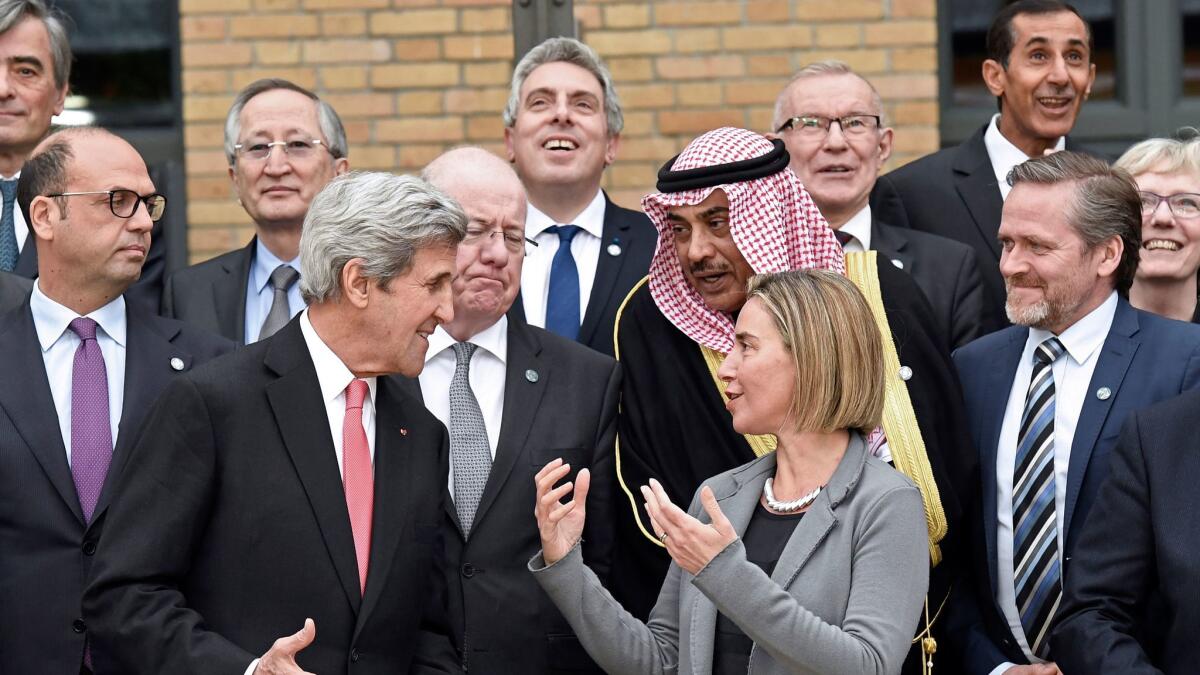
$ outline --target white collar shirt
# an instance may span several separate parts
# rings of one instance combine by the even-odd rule
[[[342,361],[319,336],[312,324],[306,310],[300,320],[301,332],[315,369],[322,399],[326,410],[330,432],[340,473],[344,475],[343,444],[343,432],[346,409],[345,389],[355,377]],[[368,386],[368,394],[361,409],[362,423],[373,465],[375,446],[377,377],[362,377]]]
[[[998,113],[993,116],[984,136],[984,143],[994,172],[997,179],[1002,198],[1006,200],[1011,188],[1007,182],[1007,176],[1014,167],[1030,159],[1026,154],[1007,139],[1000,131],[998,127],[1000,114]],[[1065,149],[1065,137],[1060,137],[1053,148],[1057,151]]]
[[[578,270],[580,297],[580,323],[585,316],[601,251],[606,202],[603,192],[598,190],[596,196],[571,223],[557,223],[530,203],[527,207],[526,236],[537,242],[537,246],[528,246],[528,253],[523,262],[521,285],[521,296],[527,322],[538,327],[545,327],[550,272],[555,254],[559,247],[559,238],[557,234],[546,229],[561,224],[570,224],[582,228],[571,241],[571,252]]]
[[[839,228],[840,232],[850,235],[850,239],[842,246],[847,253],[854,252],[862,252],[871,249],[871,221],[872,215],[869,203]]]

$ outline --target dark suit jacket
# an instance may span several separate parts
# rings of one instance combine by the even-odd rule
[[[316,640],[297,656],[303,670],[320,673],[406,673],[414,666],[421,627],[442,584],[440,523],[447,475],[447,437],[444,427],[391,378],[379,378],[376,397],[375,498],[369,569],[364,596],[360,594],[355,551],[344,492],[316,372],[296,319],[271,338],[241,350],[173,382],[151,412],[130,460],[138,469],[124,473],[93,568],[93,580],[84,597],[84,612],[95,637],[92,653],[97,673],[188,673],[239,674],[280,637],[295,633],[309,616],[316,622]]]
[[[893,227],[873,217],[871,231],[871,246],[910,275],[925,294],[933,310],[937,327],[952,349],[962,346],[982,335],[983,289],[976,254],[971,248],[959,242],[939,236],[904,228]]]
[[[1196,420],[1200,415],[1200,393],[1192,392],[1131,415],[1112,456],[1112,471],[1081,534],[1052,645],[1059,664],[1065,673],[1182,674],[1195,673],[1200,660],[1200,557],[1200,524],[1194,516],[1200,509],[1200,496],[1195,487],[1200,478],[1200,453],[1196,453]]]
[[[1200,326],[1167,319],[1136,309],[1120,298],[1113,322],[1100,354],[1079,415],[1071,449],[1065,502],[1063,578],[1069,580],[1081,531],[1109,469],[1109,457],[1124,421],[1132,412],[1200,386]],[[974,559],[970,586],[977,591],[974,608],[960,602],[947,616],[966,645],[967,673],[986,673],[1004,661],[1026,662],[994,598],[997,586],[996,549],[997,496],[995,486],[997,445],[1010,390],[1028,334],[1026,327],[1012,327],[977,340],[956,352],[954,358],[962,382],[970,433],[980,456],[982,516],[977,514]],[[1095,394],[1103,386],[1112,392],[1105,400]],[[971,600],[970,594],[954,594],[951,600]]]
[[[257,243],[254,237],[247,246],[186,268],[177,272],[167,279],[162,295],[161,313],[166,316],[179,319],[223,336],[239,344],[245,344],[246,289]]]
[[[146,412],[163,388],[179,374],[170,363],[178,357],[185,370],[234,347],[230,343],[181,323],[142,312],[136,305],[127,302],[127,332],[124,404],[109,473],[90,524],[85,524],[59,427],[58,418],[26,293],[23,303],[0,318],[0,424],[0,608],[0,673],[79,673],[87,633],[80,606],[84,585],[122,468],[126,466],[138,430]]]
[[[872,213],[881,220],[894,226],[913,229],[957,240],[974,248],[977,254],[984,288],[983,335],[1009,325],[1004,310],[1006,295],[1004,284],[998,268],[1001,251],[997,238],[1003,203],[997,180],[984,141],[986,124],[960,145],[938,151],[881,176],[871,194]],[[1068,136],[1066,150],[1080,150]]]
[[[23,303],[30,294],[32,287],[32,280],[5,272],[0,272],[0,314],[3,314]]]
[[[583,317],[577,341],[609,356],[614,355],[614,326],[617,311],[628,293],[647,273],[657,242],[657,232],[645,214],[618,206],[606,197],[606,204],[600,255],[586,312]],[[524,322],[526,316],[519,296],[510,311],[510,315]],[[617,256],[609,254],[609,247],[614,244],[621,248]]]
[[[494,461],[468,541],[463,539],[454,506],[447,500],[446,528],[451,616],[457,631],[465,633],[465,662],[471,673],[554,673],[596,669],[563,617],[526,569],[526,562],[542,548],[532,509],[535,501],[534,475],[548,462],[560,457],[571,465],[573,473],[589,467],[592,483],[586,502],[588,514],[583,546],[588,564],[606,579],[613,540],[612,515],[615,486],[614,449],[620,370],[615,361],[574,342],[509,317],[503,418]]]

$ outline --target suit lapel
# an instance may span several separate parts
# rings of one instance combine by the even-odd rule
[[[980,235],[986,242],[998,261],[1000,257],[1000,249],[997,237],[1003,203],[996,177],[984,144],[983,137],[986,125],[959,149],[954,161],[955,187],[971,215]]]
[[[245,323],[247,288],[257,240],[256,236],[242,251],[242,255],[222,263],[225,274],[215,279],[212,284],[213,302],[220,333],[229,336],[233,336],[234,341],[240,344],[245,343]]]
[[[590,343],[612,299],[620,273],[628,258],[634,240],[636,236],[620,209],[605,196],[605,210],[601,241],[601,249],[585,316],[582,321],[577,341],[584,344]],[[619,255],[611,255],[608,251],[609,247],[615,244],[620,250]]]
[[[66,457],[66,452],[59,426],[58,417],[33,321],[29,301],[27,297],[25,302],[4,317],[7,328],[0,332],[0,372],[4,373],[4,386],[0,386],[0,407],[5,411],[18,432],[43,469],[52,485],[82,526],[84,521],[76,489]]]
[[[906,250],[908,242],[902,231],[897,228],[887,226],[872,217],[871,230],[871,248],[892,261],[899,261],[902,265],[905,272],[912,273],[915,260],[910,253]]]
[[[1123,382],[1124,378],[1140,344],[1134,337],[1139,327],[1136,311],[1122,298],[1118,304],[1111,328],[1104,342],[1089,385],[1077,423],[1070,454],[1065,501],[1064,526],[1063,539],[1071,530],[1071,524],[1080,489],[1098,438]],[[1108,388],[1113,394],[1103,400],[1093,394],[1102,387]]]
[[[280,376],[267,386],[266,391],[276,425],[306,493],[326,544],[327,549],[351,607],[357,612],[362,601],[354,543],[345,498],[326,413],[314,367],[298,323],[294,320],[282,329],[267,350],[264,364]]]
[[[983,380],[978,386],[988,394],[984,409],[980,411],[982,419],[979,447],[982,487],[983,514],[989,576],[993,595],[998,583],[996,565],[997,533],[995,524],[998,522],[996,480],[998,442],[1008,401],[1028,334],[1028,328],[1009,329],[1009,341],[995,355],[994,363],[997,367],[987,369],[982,375]]]
[[[38,274],[38,259],[36,247],[31,229],[29,234],[19,256],[17,263],[13,271],[14,274],[31,279],[37,278]]]

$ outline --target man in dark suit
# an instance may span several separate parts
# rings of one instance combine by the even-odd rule
[[[449,429],[451,438],[451,500],[447,505],[446,528],[451,616],[465,646],[463,666],[472,673],[549,673],[597,670],[562,616],[524,567],[540,548],[538,528],[528,509],[535,500],[534,474],[549,461],[562,457],[576,472],[587,467],[592,475],[589,505],[603,513],[611,512],[615,481],[613,460],[620,375],[615,361],[573,341],[532,326],[508,312],[517,295],[526,243],[524,238],[525,194],[517,175],[502,160],[479,148],[460,148],[444,154],[426,168],[423,177],[461,203],[469,221],[466,239],[457,252],[453,319],[434,332],[416,393]],[[612,543],[612,518],[600,518],[589,526],[583,545],[588,564],[606,576]]]
[[[1141,220],[1140,200],[1130,177],[1096,158],[1064,151],[1016,166],[998,235],[1004,250],[999,266],[1009,287],[1007,312],[1016,325],[978,340],[955,353],[973,441],[980,454],[982,515],[976,514],[975,560],[965,586],[977,594],[955,594],[947,616],[965,654],[964,672],[1054,672],[1049,637],[1064,577],[1069,580],[1081,532],[1109,470],[1109,457],[1124,419],[1133,411],[1200,385],[1200,328],[1133,309],[1125,298],[1137,267]]]
[[[95,637],[93,652],[98,671],[116,673],[400,673],[453,668],[455,658],[443,624],[441,637],[429,631],[444,608],[440,534],[448,445],[445,429],[387,373],[415,376],[422,368],[429,334],[452,315],[450,287],[456,246],[464,234],[465,218],[455,202],[417,178],[360,172],[335,179],[312,201],[299,249],[307,309],[272,337],[179,379],[159,399],[132,454],[108,523],[85,597],[83,610]]]
[[[1200,531],[1194,517],[1197,506],[1196,482],[1200,480],[1200,454],[1195,451],[1195,421],[1200,413],[1200,393],[1190,392],[1131,415],[1112,454],[1112,472],[1099,493],[1096,506],[1080,536],[1053,644],[1060,665],[1068,673],[1164,673],[1178,675],[1195,672],[1200,659],[1200,605],[1196,602],[1200,568]]]
[[[1003,7],[992,21],[986,39],[988,56],[981,73],[990,92],[996,96],[1000,112],[962,144],[936,152],[881,177],[871,199],[878,217],[892,225],[945,236],[972,246],[978,253],[985,291],[984,334],[1009,325],[1004,313],[1005,287],[997,266],[1002,252],[996,238],[1003,203],[1009,188],[1004,179],[1010,169],[1025,160],[1054,150],[1077,149],[1067,138],[1095,78],[1095,65],[1091,62],[1092,34],[1089,26],[1073,7],[1058,0],[1018,0]]]
[[[146,411],[166,384],[182,371],[234,347],[218,337],[144,311],[122,295],[138,276],[149,248],[152,225],[165,201],[156,193],[142,158],[129,144],[106,131],[92,128],[62,131],[47,138],[25,164],[18,189],[21,206],[30,214],[32,245],[39,248],[39,276],[31,292],[26,280],[6,274],[0,288],[21,287],[19,304],[0,318],[0,473],[0,615],[0,673],[77,673],[90,671],[88,630],[81,611],[83,588],[117,483]]]
[[[842,61],[820,61],[801,68],[780,94],[776,102],[772,137],[782,138],[791,156],[791,165],[847,252],[876,250],[914,279],[931,303],[940,333],[950,347],[958,347],[981,335],[983,294],[975,252],[964,244],[942,237],[888,225],[875,217],[868,200],[882,164],[892,155],[893,129],[883,126],[883,103],[874,87]]]
[[[3,197],[0,213],[0,270],[32,279],[39,274],[38,252],[27,215],[16,204],[16,184],[26,160],[35,147],[48,134],[53,116],[62,113],[68,90],[72,56],[68,32],[61,13],[39,0],[0,0],[0,63],[21,65],[21,77],[12,77],[1,99],[6,111],[19,114],[6,115],[0,122],[0,191]],[[162,227],[156,223],[153,232],[153,242],[139,280],[123,294],[127,300],[150,312],[157,312],[165,267],[165,250]]]
[[[4,313],[22,303],[31,291],[33,282],[29,279],[5,272],[0,272],[0,314]]]
[[[169,279],[163,292],[162,314],[189,322],[245,345],[271,335],[305,307],[300,293],[298,251],[302,225],[311,200],[335,176],[349,171],[346,134],[336,111],[309,90],[283,79],[262,79],[249,84],[235,98],[226,118],[224,142],[230,180],[241,204],[254,223],[256,235],[247,246],[179,271]]]
[[[579,342],[610,356],[614,353],[613,331],[617,310],[631,289],[647,272],[656,241],[654,229],[643,214],[614,205],[600,187],[604,169],[615,159],[624,119],[610,73],[593,49],[572,38],[554,37],[531,49],[516,66],[504,115],[507,154],[529,195],[526,229],[537,246],[526,258],[521,281],[520,302],[515,303],[514,314],[534,325]]]

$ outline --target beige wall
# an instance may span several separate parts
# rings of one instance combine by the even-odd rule
[[[511,0],[180,0],[190,255],[195,262],[243,245],[253,232],[249,220],[231,193],[221,146],[223,117],[237,89],[262,76],[284,77],[317,91],[337,109],[347,127],[352,168],[412,172],[447,147],[470,142],[502,152],[502,110],[512,66]],[[810,60],[842,58],[873,81],[887,104],[888,122],[897,129],[894,166],[937,149],[936,0],[745,0],[741,2],[640,2],[574,0],[581,37],[609,62],[625,109],[626,127],[617,163],[606,174],[605,187],[618,202],[636,208],[639,196],[652,187],[656,168],[697,134],[725,124],[767,131],[774,98],[791,73]]]

